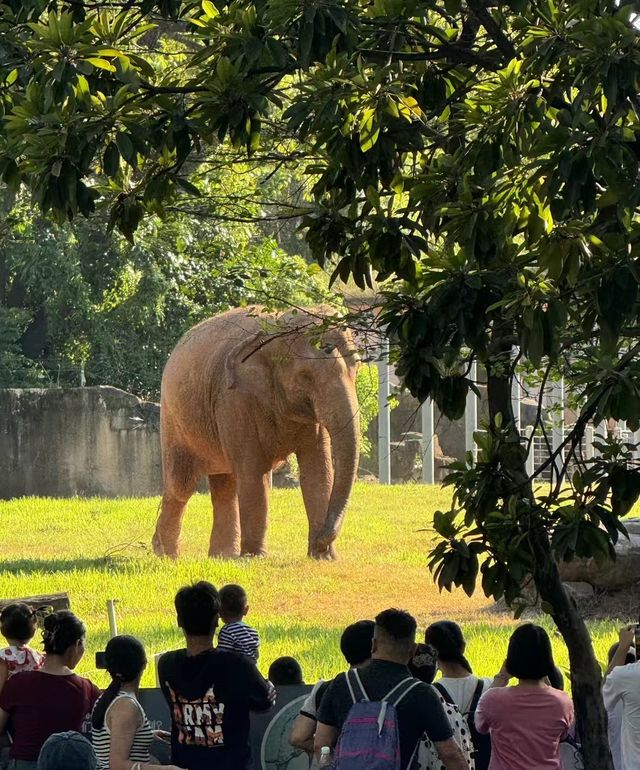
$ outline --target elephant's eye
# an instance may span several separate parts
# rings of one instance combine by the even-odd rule
[[[330,354],[336,349],[336,345],[329,343],[330,344],[326,344],[323,348],[324,353],[329,354]]]

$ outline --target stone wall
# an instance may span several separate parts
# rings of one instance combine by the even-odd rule
[[[104,386],[70,389],[0,389],[0,499],[30,495],[62,497],[75,495],[117,497],[155,495],[162,492],[161,460],[159,436],[159,404],[142,401],[133,395],[112,387]],[[391,458],[393,482],[401,482],[419,478],[419,467],[414,467],[416,457],[420,450],[421,419],[418,403],[406,394],[400,394],[398,407],[391,414],[393,444]],[[461,458],[464,453],[464,421],[452,423],[436,413],[437,446],[436,465],[441,477],[442,458]],[[360,476],[377,476],[377,420],[373,420],[368,432],[373,446],[370,458],[361,457]],[[290,482],[285,472],[274,473],[273,486],[287,486]],[[534,405],[523,405],[523,424],[529,424],[535,411]],[[202,491],[206,490],[206,479],[199,485]],[[486,407],[481,403],[480,416]]]
[[[115,388],[105,386],[70,389],[0,389],[0,498],[34,495],[51,496],[92,495],[118,497],[160,494],[162,486],[161,462],[159,439],[159,405],[142,401],[130,394]]]

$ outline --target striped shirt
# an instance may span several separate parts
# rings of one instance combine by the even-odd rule
[[[223,626],[218,635],[218,641],[217,648],[221,650],[229,650],[239,652],[247,655],[257,662],[259,655],[259,649],[260,641],[258,632],[243,622],[239,621],[227,624]]]
[[[153,739],[153,731],[142,707],[132,694],[121,691],[109,706],[106,712],[103,727],[92,731],[92,740],[98,761],[98,770],[109,770],[109,762],[111,738],[111,733],[107,722],[109,713],[115,704],[124,698],[129,699],[138,707],[140,722],[129,752],[129,760],[133,762],[150,763],[149,749]]]

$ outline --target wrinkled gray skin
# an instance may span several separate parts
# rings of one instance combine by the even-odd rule
[[[320,559],[335,559],[334,542],[339,532],[355,477],[359,458],[359,419],[355,385],[358,357],[349,331],[334,329],[322,332],[315,314],[268,314],[256,307],[232,310],[196,325],[178,342],[163,372],[161,403],[161,436],[164,484],[162,507],[153,541],[155,554],[178,557],[181,525],[186,506],[201,476],[208,475],[215,518],[209,548],[209,556],[265,555],[270,472],[293,453],[297,456],[303,497],[309,523],[308,555]]]

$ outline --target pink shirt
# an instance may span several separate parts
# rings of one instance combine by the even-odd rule
[[[482,696],[475,715],[475,725],[479,732],[491,734],[492,754],[489,770],[561,770],[559,744],[567,735],[574,721],[574,711],[571,699],[563,692],[550,687],[524,687],[491,688]]]

